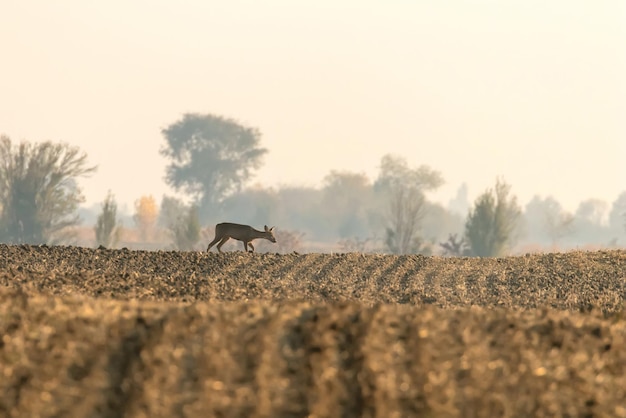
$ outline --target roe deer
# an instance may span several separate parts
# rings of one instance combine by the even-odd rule
[[[265,225],[265,231],[259,231],[248,225],[237,224],[233,223],[218,223],[215,228],[215,239],[207,246],[207,253],[217,242],[217,250],[221,253],[221,247],[231,238],[242,241],[246,252],[248,252],[248,245],[251,249],[250,253],[255,251],[251,241],[258,238],[264,238],[276,244],[276,240],[273,233],[274,227],[270,228]]]

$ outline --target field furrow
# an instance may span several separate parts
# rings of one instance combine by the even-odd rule
[[[112,250],[69,247],[0,245],[0,416],[259,417],[372,417],[471,416],[626,416],[626,251],[578,252],[481,259],[357,254],[266,254]]]

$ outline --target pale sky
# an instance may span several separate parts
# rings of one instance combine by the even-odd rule
[[[412,167],[424,164],[442,172],[447,183],[432,198],[446,204],[463,182],[468,184],[471,201],[502,176],[523,205],[535,195],[553,196],[571,211],[582,199],[599,198],[611,204],[626,187],[626,2],[619,0],[579,0],[319,1],[153,1],[24,0],[0,2],[0,132],[17,141],[64,141],[80,147],[99,168],[94,176],[80,181],[88,205],[102,201],[109,188],[128,209],[140,195],[171,193],[164,182],[166,161],[157,152],[165,142],[159,131],[188,112],[209,113],[230,117],[262,131],[262,144],[269,152],[253,181],[270,187],[285,184],[317,186],[332,169],[363,172],[374,180],[381,157],[388,152],[404,156]]]

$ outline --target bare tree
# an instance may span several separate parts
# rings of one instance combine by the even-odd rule
[[[574,230],[575,217],[572,214],[564,210],[559,202],[554,197],[550,196],[543,198],[536,194],[526,205],[522,215],[525,227],[525,232],[532,242],[538,244],[549,244],[556,247],[563,238],[571,234]]]
[[[444,255],[454,256],[457,257],[470,255],[470,249],[465,239],[462,237],[459,239],[457,234],[449,234],[448,241],[438,244],[444,249]]]
[[[547,212],[545,215],[545,222],[547,235],[550,237],[553,247],[557,246],[559,241],[566,236],[572,233],[574,229],[574,217],[571,213],[563,211],[558,212]]]
[[[422,192],[414,188],[402,187],[397,187],[390,193],[389,202],[388,225],[386,229],[385,243],[390,252],[397,254],[405,254],[418,252],[420,248],[420,241],[419,236],[420,222],[424,215],[425,198]]]
[[[68,237],[69,231],[79,223],[79,218],[76,213],[78,206],[84,199],[76,181],[77,177],[89,175],[95,171],[97,167],[87,167],[87,155],[80,152],[79,148],[62,143],[45,142],[34,144],[23,142],[14,147],[8,136],[0,136],[0,200],[2,204],[0,208],[0,240],[5,242],[42,243],[54,243]]]
[[[426,203],[425,192],[436,189],[444,183],[443,178],[439,172],[423,165],[415,169],[411,169],[403,158],[386,155],[381,159],[381,172],[373,187],[384,197],[388,204],[386,214],[385,237],[384,241],[388,251],[395,254],[420,253],[432,253],[432,247],[426,244],[420,235],[420,225],[425,212]]]

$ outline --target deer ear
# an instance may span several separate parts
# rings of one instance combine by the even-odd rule
[[[271,227],[269,230],[271,233],[274,229],[274,227]]]
[[[265,231],[268,231],[269,230],[267,226],[268,225],[263,226],[265,227]]]

